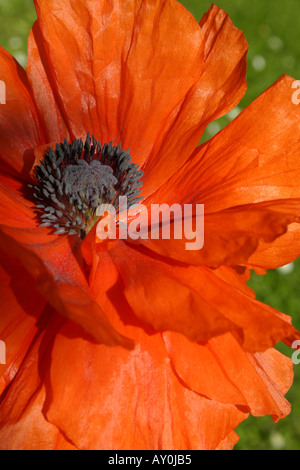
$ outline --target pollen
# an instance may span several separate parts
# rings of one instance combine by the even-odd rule
[[[113,204],[118,212],[119,197],[126,196],[128,208],[140,201],[143,171],[136,164],[132,163],[129,151],[122,150],[121,145],[113,146],[112,142],[103,145],[88,133],[85,143],[80,139],[75,139],[71,144],[66,140],[62,143],[56,145],[56,150],[49,148],[40,163],[35,168],[36,185],[30,185],[36,205],[41,227],[50,227],[57,235],[76,235],[83,239],[99,219],[97,215],[97,208],[103,204]]]

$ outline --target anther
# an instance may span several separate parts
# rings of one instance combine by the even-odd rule
[[[113,146],[112,142],[103,145],[88,133],[85,143],[81,139],[77,139],[70,143],[65,139],[63,143],[57,144],[55,150],[49,148],[41,162],[36,168],[35,174],[37,185],[29,185],[36,200],[36,206],[41,222],[40,226],[53,228],[55,235],[77,235],[83,239],[98,219],[96,213],[97,207],[101,204],[113,204],[118,211],[118,197],[126,195],[128,207],[134,205],[141,199],[140,195],[142,184],[141,180],[143,173],[136,164],[131,162],[130,150],[122,151],[121,145]]]

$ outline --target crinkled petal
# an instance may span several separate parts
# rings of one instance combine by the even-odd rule
[[[65,325],[56,338],[52,355],[51,378],[52,401],[48,403],[46,412],[48,420],[57,426],[78,448],[99,449],[212,449],[218,446],[247,415],[233,405],[223,404],[201,397],[187,388],[173,371],[161,336],[135,317],[122,291],[122,283],[108,253],[104,251],[99,254],[99,264],[91,282],[93,293],[100,306],[109,316],[113,325],[123,334],[127,333],[135,340],[136,348],[132,351],[127,351],[123,348],[109,348],[102,345],[94,345],[84,339],[77,326],[70,324]],[[76,368],[66,365],[70,359]]]
[[[249,266],[257,270],[257,268],[265,270],[268,269],[275,269],[290,263],[300,256],[300,223],[295,223],[289,225],[286,233],[279,237],[271,244],[261,241],[255,251],[250,257],[248,263]]]
[[[234,431],[228,435],[222,442],[220,442],[216,450],[232,450],[234,446],[239,440],[239,435],[237,434]]]
[[[51,355],[52,344],[58,327],[61,323],[59,316],[55,315],[50,320],[45,317],[37,330],[35,338],[27,352],[12,382],[0,397],[0,449],[5,450],[66,450],[77,449],[74,445],[68,441],[58,429],[47,421],[44,415],[43,410],[47,400],[46,393],[46,384]]]
[[[248,47],[247,43],[242,32],[235,27],[226,13],[216,5],[212,5],[208,12],[204,15],[200,23],[201,29],[204,36],[204,61],[203,70],[199,79],[186,95],[179,107],[174,111],[168,131],[161,135],[145,167],[145,173],[143,191],[143,196],[148,196],[157,189],[182,167],[183,163],[188,159],[198,144],[207,125],[213,120],[228,112],[238,104],[246,90],[246,55]]]
[[[191,224],[188,218],[184,219],[184,212],[182,212],[183,219],[182,238],[174,239],[174,222],[170,222],[170,239],[155,239],[150,232],[148,239],[142,239],[138,241],[148,249],[158,254],[187,264],[204,265],[212,267],[217,267],[224,264],[233,266],[238,265],[247,265],[249,257],[255,252],[261,242],[271,244],[278,237],[284,234],[291,223],[299,220],[300,208],[300,199],[288,199],[237,206],[214,213],[205,213],[206,207],[204,203],[204,219],[201,223],[201,217],[193,216],[193,232],[190,228]],[[297,256],[297,245],[294,249],[294,260]],[[202,236],[202,223],[204,228],[204,237]]]
[[[267,201],[295,198],[300,197],[300,162],[299,158],[300,144],[300,107],[295,105],[292,100],[293,89],[292,85],[294,81],[291,77],[284,75],[241,113],[238,117],[213,138],[199,147],[191,158],[151,199],[166,202],[177,200],[183,203],[200,203],[205,204],[206,213],[216,212],[236,206]]]
[[[184,387],[172,371],[160,335],[147,336],[141,330],[135,332],[134,339],[138,345],[134,351],[129,352],[124,349],[93,345],[77,337],[75,330],[70,340],[70,327],[66,326],[57,337],[53,349],[51,372],[51,384],[53,392],[53,400],[47,412],[47,418],[62,430],[67,437],[81,449],[116,449],[120,450],[141,449],[214,449],[247,415],[232,405],[224,405],[204,398]],[[76,368],[71,367],[76,362]]]
[[[39,27],[36,21],[28,37],[28,52],[27,73],[33,94],[38,108],[40,119],[42,123],[46,142],[63,142],[66,137],[69,141],[70,136],[60,108],[60,104],[55,90],[51,86],[52,78],[53,73],[51,67],[47,66],[46,52],[43,46],[43,41]]]
[[[169,330],[181,333],[188,337],[191,341],[203,342],[227,332],[232,333],[244,349],[252,352],[265,350],[280,341],[296,333],[289,317],[278,312],[270,307],[255,300],[252,293],[249,294],[244,285],[244,278],[240,282],[241,286],[231,284],[229,279],[224,281],[223,274],[219,277],[217,271],[202,266],[198,267],[176,264],[163,258],[155,257],[144,250],[118,242],[110,251],[110,255],[120,274],[124,285],[124,293],[127,300],[137,317],[161,331]]]
[[[0,170],[12,174],[21,178],[28,179],[28,173],[33,161],[32,149],[43,142],[43,134],[33,99],[30,93],[30,89],[26,73],[23,69],[12,56],[0,47],[0,59],[1,81],[5,83],[6,104],[0,103],[0,139],[1,143],[0,156]]]
[[[88,130],[103,142],[121,143],[123,148],[130,148],[133,160],[140,165],[145,164],[144,195],[151,193],[179,169],[198,143],[207,124],[231,109],[239,102],[245,91],[246,85],[245,77],[247,44],[242,33],[234,27],[226,13],[214,5],[203,19],[200,27],[190,13],[179,2],[156,0],[132,0],[128,2],[83,1],[67,2],[62,6],[48,0],[36,0],[38,20],[31,33],[29,41],[28,75],[40,114],[45,116],[43,121],[49,141],[57,140],[67,126],[66,137],[84,137]],[[224,59],[224,42],[229,52]]]
[[[165,127],[169,115],[199,78],[203,65],[203,35],[195,19],[179,2],[158,0],[137,0],[108,2],[103,0],[68,0],[59,4],[53,0],[35,0],[38,20],[31,35],[29,51],[28,72],[38,108],[42,112],[50,102],[54,121],[58,119],[50,89],[52,89],[56,104],[72,138],[85,136],[88,130],[103,142],[121,143],[124,149],[130,147],[134,162],[141,164],[145,161],[159,135]],[[43,82],[46,74],[49,82],[43,95],[36,76],[41,76]],[[49,137],[54,132],[56,127],[49,124],[47,129]]]
[[[106,344],[122,344],[126,347],[132,347],[132,342],[115,331],[91,295],[87,279],[84,271],[83,260],[77,247],[78,242],[76,237],[58,236],[49,234],[48,230],[42,227],[37,227],[37,223],[34,217],[34,210],[33,205],[9,189],[0,187],[0,212],[2,223],[0,227],[0,246],[19,259],[36,281],[38,289],[55,309],[67,317],[81,324],[84,329]]]
[[[237,406],[246,406],[249,412],[256,416],[272,415],[275,421],[290,413],[290,405],[284,397],[284,395],[293,383],[293,365],[291,360],[274,349],[270,349],[264,352],[252,354],[245,352],[231,334],[226,334],[210,340],[204,345],[190,342],[181,335],[173,333],[165,333],[164,337],[168,352],[176,371],[185,384],[194,391],[209,398],[214,399],[222,403],[233,403]]]
[[[37,331],[37,324],[46,306],[46,300],[36,291],[34,281],[19,261],[14,259],[6,253],[0,250],[1,259],[0,274],[0,292],[1,304],[0,327],[0,340],[5,342],[6,356],[6,364],[0,364],[0,395],[9,384],[15,376],[34,338]],[[32,293],[28,297],[28,292]]]
[[[181,273],[180,267],[160,261],[120,242],[110,250],[110,255],[120,274],[125,287],[124,292],[127,300],[136,315],[143,321],[151,325],[157,330],[169,330],[181,332],[194,341],[205,341],[214,335],[218,335],[235,328],[234,324],[226,318],[199,294],[183,277],[184,271]]]

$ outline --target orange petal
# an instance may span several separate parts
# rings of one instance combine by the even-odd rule
[[[228,15],[216,5],[212,5],[208,12],[204,15],[200,23],[201,29],[204,36],[204,61],[203,70],[199,79],[189,91],[180,105],[172,112],[168,131],[161,134],[145,168],[143,192],[144,196],[148,196],[162,185],[171,176],[178,171],[197,146],[208,123],[228,112],[239,103],[246,90],[246,55],[248,47],[247,43],[242,32],[233,25]]]
[[[43,126],[46,142],[50,142],[55,141],[56,143],[63,142],[66,137],[69,141],[69,133],[61,111],[57,94],[54,87],[52,88],[50,84],[53,80],[52,78],[53,72],[47,64],[46,52],[43,46],[43,39],[37,22],[36,21],[28,37],[28,57],[26,70],[31,87],[38,109],[41,122]]]
[[[284,356],[274,349],[270,349],[262,353],[249,354],[245,352],[231,334],[227,334],[212,339],[203,345],[190,342],[181,335],[167,332],[164,336],[168,352],[176,371],[185,384],[194,391],[209,398],[214,399],[222,403],[232,403],[238,406],[243,406],[255,416],[272,415],[275,420],[286,416],[290,411],[290,405],[283,396],[293,383],[293,365],[291,359]]]
[[[300,165],[298,156],[300,147],[299,126],[299,109],[292,101],[292,77],[283,76],[271,87],[256,100],[234,121],[210,141],[202,145],[180,171],[147,200],[147,206],[151,203],[203,203],[205,210],[205,237],[204,248],[199,252],[187,252],[179,241],[146,241],[146,246],[163,255],[172,257],[181,261],[217,266],[223,263],[232,264],[247,264],[247,260],[253,252],[253,264],[262,267],[271,267],[270,257],[266,251],[266,262],[264,266],[264,253],[271,240],[273,230],[274,239],[285,232],[289,224],[297,220],[300,212],[294,199],[300,196]],[[280,245],[284,245],[287,236],[275,245],[276,263],[280,257],[282,261],[295,259],[299,254],[298,244],[291,244],[285,256],[282,251],[279,256]],[[295,204],[295,217],[289,218],[292,204]],[[254,254],[257,248],[259,252],[257,261]],[[213,229],[214,222],[219,226],[219,230]],[[247,211],[242,215],[243,207]],[[269,253],[273,253],[271,244]],[[263,201],[271,201],[269,205]],[[211,220],[209,213],[213,213]]]
[[[38,107],[42,111],[50,101],[53,116],[56,123],[57,115],[50,91],[51,86],[57,104],[71,137],[82,137],[89,131],[103,142],[121,143],[123,148],[130,148],[135,163],[143,163],[149,154],[156,140],[165,127],[169,115],[199,78],[203,63],[203,38],[201,30],[195,19],[179,2],[158,0],[137,0],[109,2],[102,0],[93,0],[86,2],[69,0],[60,5],[54,0],[35,0],[38,22],[32,34],[29,52],[29,75]],[[36,71],[43,81],[48,74],[49,80],[44,97],[34,75]],[[52,132],[48,124],[48,133]]]
[[[103,251],[99,256],[99,263],[92,287],[93,293],[101,308],[106,312],[115,328],[133,338],[136,344],[136,349],[130,352],[120,348],[108,348],[102,345],[94,345],[81,338],[80,330],[70,324],[65,326],[57,337],[52,356],[51,380],[53,399],[47,410],[47,418],[59,427],[80,448],[99,449],[180,449],[215,448],[247,415],[231,405],[223,405],[199,396],[182,385],[171,370],[161,336],[134,317],[123,294],[116,269],[112,269],[108,253]],[[72,363],[76,362],[76,369],[65,366],[72,355]]]
[[[242,335],[237,331],[232,332],[244,349],[251,352],[262,351],[267,349],[288,337],[297,333],[292,325],[290,317],[256,300],[252,293],[245,290],[244,279],[240,279],[240,286],[236,285],[232,285],[230,279],[224,280],[219,270],[211,270],[207,268],[205,270],[206,285],[207,289],[202,290],[204,298],[208,301],[212,301],[213,305],[221,311],[225,316],[238,325],[243,331]],[[213,288],[217,289],[223,294],[217,297],[213,294]],[[223,302],[219,300],[223,297]],[[203,281],[201,285],[205,285]]]
[[[257,249],[250,257],[248,263],[249,266],[255,269],[259,268],[264,269],[274,269],[290,263],[300,256],[300,223],[295,223],[289,225],[286,233],[279,237],[271,244],[266,243],[262,241],[259,244]]]
[[[2,422],[0,429],[0,450],[7,450],[78,450],[72,443],[68,442],[60,431],[46,420],[42,413],[42,409],[45,401],[45,390],[43,386],[33,396],[29,396],[29,402],[28,406],[21,416],[18,416],[17,421],[14,421],[14,416],[13,412],[10,420],[1,410],[0,404],[0,414]],[[20,393],[20,389],[14,386],[9,398],[20,400],[20,396],[16,398],[16,391]],[[8,409],[8,403],[6,399],[2,404],[3,410]],[[28,383],[23,382],[24,387],[28,387]]]
[[[243,276],[241,277],[239,285],[237,279],[234,286],[229,276],[225,281],[223,273],[220,276],[220,270],[212,270],[208,268],[194,267],[190,268],[191,273],[188,279],[187,275],[187,282],[191,282],[193,278],[198,279],[198,290],[206,301],[210,303],[229,320],[237,325],[238,329],[232,330],[232,333],[245,350],[250,352],[263,351],[271,347],[287,337],[295,334],[295,330],[291,323],[291,318],[264,304],[257,301],[249,290],[245,288]]]
[[[171,362],[180,378],[188,388],[201,395],[221,403],[232,403],[239,406],[246,406],[247,402],[242,393],[235,382],[232,382],[226,370],[219,359],[210,348],[210,342],[203,344],[203,345],[190,341],[182,335],[177,333],[168,332],[163,334],[166,346]],[[224,335],[219,335],[217,338],[221,349]],[[234,361],[233,355],[230,355],[230,359]]]
[[[245,288],[243,277],[240,283],[241,287],[231,285],[230,280],[224,281],[217,272],[204,267],[198,267],[179,265],[158,257],[151,257],[146,251],[130,247],[119,242],[114,248],[110,250],[110,254],[122,278],[125,287],[124,293],[129,304],[140,319],[152,325],[158,330],[169,330],[179,332],[183,334],[193,341],[204,342],[215,336],[231,331],[244,349],[254,352],[267,349],[295,332],[289,317],[255,300],[251,292],[250,296]]]
[[[190,283],[184,280],[185,269],[175,265],[160,261],[120,242],[110,251],[110,255],[118,270],[125,286],[124,292],[126,299],[138,318],[151,325],[157,330],[169,330],[181,332],[194,341],[206,341],[212,336],[221,334],[236,327],[231,321],[222,316],[218,310],[204,299]]]
[[[222,442],[220,442],[216,450],[232,450],[234,446],[239,440],[239,434],[238,436],[235,432],[231,432]]]
[[[285,394],[290,388],[293,382],[294,377],[293,370],[293,364],[290,358],[285,356],[275,349],[270,349],[264,352],[258,352],[254,354],[254,360],[253,362],[262,381],[266,383],[276,404],[278,394]],[[273,419],[275,422],[284,417],[290,412],[291,408],[289,403],[285,403],[285,410],[280,410],[283,412],[273,414]]]
[[[126,347],[133,347],[132,342],[115,331],[91,295],[86,277],[84,273],[83,260],[78,250],[78,241],[76,237],[50,235],[45,228],[37,227],[37,223],[33,218],[33,208],[22,198],[16,195],[10,190],[0,186],[0,213],[2,221],[0,232],[0,245],[20,261],[37,282],[37,288],[57,311],[69,318],[83,325],[84,329],[93,335],[99,341],[109,344],[122,344]]]
[[[1,187],[8,189],[8,188],[14,192],[21,196],[24,196],[24,181],[23,181],[8,173],[5,173],[0,171],[0,183]]]
[[[217,267],[223,264],[232,265],[247,265],[249,257],[255,252],[260,242],[271,243],[278,237],[286,232],[289,224],[299,219],[300,207],[300,199],[289,199],[276,201],[264,202],[242,206],[238,206],[218,212],[204,214],[204,246],[200,249],[187,249],[187,244],[192,242],[186,237],[192,235],[183,231],[184,235],[182,239],[164,239],[154,240],[150,235],[148,240],[139,240],[145,247],[161,255],[187,264],[204,265],[212,267]],[[294,260],[297,256],[297,246],[294,246]],[[171,234],[173,234],[173,223],[171,223]],[[196,240],[194,235],[193,244]],[[204,212],[206,207],[204,204]]]
[[[41,144],[43,140],[43,135],[33,100],[30,94],[28,80],[24,70],[10,54],[0,47],[0,58],[1,80],[5,83],[6,93],[6,104],[0,104],[0,136],[1,146],[0,167],[1,171],[14,174],[22,177],[28,180],[28,172],[32,164],[33,158],[30,152],[34,147]]]
[[[47,415],[49,421],[59,427],[69,439],[81,449],[116,449],[120,450],[141,449],[214,449],[247,415],[231,405],[223,405],[195,394],[182,385],[172,371],[160,335],[147,335],[136,328],[134,338],[138,345],[134,351],[91,344],[77,337],[76,330],[70,325],[66,325],[56,339],[53,349],[51,371],[51,384],[54,398],[48,408]]]
[[[233,121],[212,139],[199,147],[192,157],[172,179],[155,194],[155,199],[161,202],[204,203],[206,212],[215,212],[239,205],[268,201],[300,197],[300,163],[299,159],[300,143],[300,107],[295,105],[292,100],[293,89],[291,84],[295,81],[289,76],[283,76],[250,105]]]
[[[1,256],[0,278],[1,302],[0,331],[0,339],[5,342],[6,350],[6,365],[0,365],[0,395],[14,378],[23,360],[29,349],[37,331],[36,324],[46,305],[46,300],[36,291],[33,279],[29,275],[20,262],[14,259],[1,250]],[[32,292],[29,297],[28,292]]]
[[[248,287],[247,283],[251,277],[251,271],[250,269],[237,266],[235,267],[231,267],[223,265],[213,271],[219,276],[217,277],[228,283],[233,287],[237,288],[238,290],[242,291],[248,296],[253,298],[257,297],[255,293],[252,289]]]
[[[25,228],[32,229],[37,228],[38,225],[35,214],[35,205],[30,201],[24,198],[23,192],[24,184],[16,182],[17,184],[10,183],[11,179],[9,179],[8,186],[0,183],[0,217],[1,225],[7,225],[11,227]],[[13,185],[15,189],[11,189]]]
[[[45,383],[51,358],[51,349],[57,326],[61,323],[56,315],[46,326],[46,330],[42,332],[44,325],[38,328],[35,340],[26,355],[10,386],[5,391],[0,402],[0,449],[5,450],[67,450],[76,449],[72,444],[67,441],[59,430],[53,425],[48,422],[44,416],[43,411],[46,401],[46,392]]]

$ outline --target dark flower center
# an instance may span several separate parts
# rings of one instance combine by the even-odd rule
[[[62,143],[56,145],[56,150],[49,148],[41,162],[36,168],[37,185],[29,185],[33,192],[41,222],[40,226],[53,228],[56,234],[62,234],[77,235],[83,239],[99,219],[96,213],[98,207],[103,204],[112,204],[118,212],[119,206],[119,197],[126,196],[128,208],[137,203],[140,199],[142,182],[140,181],[143,173],[136,164],[131,162],[129,151],[122,150],[120,146],[113,146],[112,142],[101,146],[100,142],[88,134],[85,143],[80,139],[76,139],[70,145],[67,140]]]

